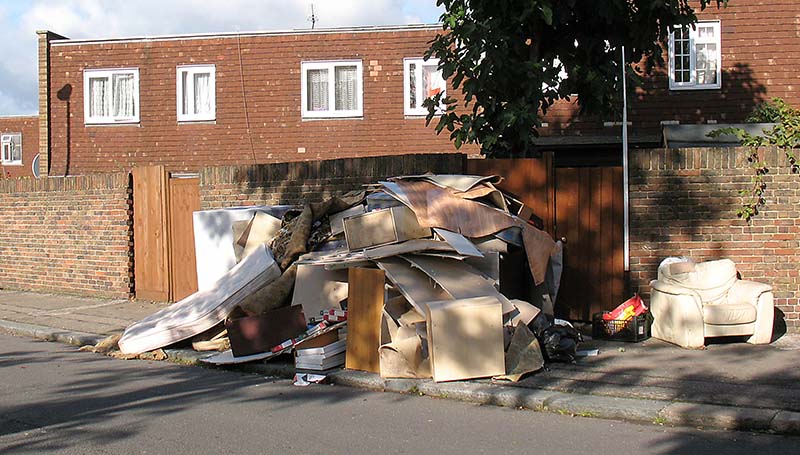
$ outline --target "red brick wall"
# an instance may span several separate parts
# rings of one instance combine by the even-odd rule
[[[38,133],[39,121],[38,116],[14,116],[12,117],[0,117],[0,134],[15,133],[22,133],[23,156],[21,165],[8,165],[2,166],[2,175],[0,175],[0,180],[4,178],[33,177],[31,165],[34,158],[38,153],[39,137]]]
[[[669,256],[689,256],[699,261],[730,257],[735,263],[743,278],[769,283],[773,286],[776,306],[785,314],[787,325],[795,331],[800,330],[800,195],[800,177],[787,169],[785,157],[780,151],[773,149],[764,152],[770,171],[767,176],[766,207],[749,224],[736,216],[736,210],[741,202],[738,191],[749,187],[751,175],[746,162],[746,149],[705,149],[639,150],[631,153],[630,190],[631,286],[643,294],[649,294],[649,281],[656,278],[658,262]]]
[[[761,0],[756,1],[731,1],[727,8],[712,7],[698,14],[699,20],[719,20],[721,29],[722,71],[722,88],[715,90],[670,90],[666,67],[647,79],[635,98],[629,98],[629,120],[632,124],[628,131],[631,136],[660,134],[660,120],[678,120],[683,124],[706,123],[709,119],[722,123],[741,122],[759,102],[779,96],[795,107],[800,107],[800,85],[797,78],[796,69],[800,63],[800,14],[797,0]],[[542,135],[620,135],[619,127],[603,127],[603,120],[621,120],[609,118],[576,117],[578,105],[562,102],[553,107],[547,117],[550,127],[541,129]],[[669,59],[665,50],[665,62]]]
[[[436,32],[435,27],[415,30],[242,36],[240,41],[234,36],[199,39],[183,39],[82,44],[54,42],[51,48],[51,175],[63,175],[69,161],[69,174],[122,171],[136,165],[164,164],[169,170],[197,170],[203,167],[395,154],[454,152],[446,133],[438,137],[432,127],[426,127],[424,118],[405,118],[403,111],[403,57],[421,57]],[[301,120],[300,79],[301,61],[361,59],[363,64],[364,106],[362,119]],[[141,112],[140,125],[85,126],[83,107],[83,69],[139,67]],[[216,64],[216,122],[200,124],[178,124],[176,113],[176,65]],[[67,102],[58,99],[57,92],[68,84],[72,87],[69,104],[71,116],[66,118]],[[247,106],[247,117],[244,110],[243,90]]]
[[[108,174],[104,175],[60,178],[24,179],[0,181],[0,288],[86,295],[100,297],[128,298],[131,290],[131,234],[130,187],[128,174]]]
[[[422,154],[416,155],[371,157],[358,159],[340,159],[320,161],[283,163],[248,166],[219,167],[203,169],[200,174],[200,187],[201,205],[203,209],[210,209],[253,205],[302,204],[306,202],[315,202],[350,191],[363,189],[363,185],[373,183],[392,176],[421,174],[426,172],[439,173],[463,173],[466,165],[465,156],[461,154]]]

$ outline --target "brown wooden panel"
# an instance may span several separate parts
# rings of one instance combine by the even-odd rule
[[[171,178],[169,182],[169,199],[170,275],[170,292],[172,300],[178,301],[197,291],[197,278],[193,222],[193,211],[200,211],[199,178]]]
[[[473,159],[467,160],[467,173],[477,175],[500,175],[505,179],[499,184],[498,188],[513,195],[518,198],[532,209],[535,215],[543,220],[545,231],[553,234],[553,222],[554,216],[552,174],[552,153],[546,153],[540,158],[500,159]]]
[[[137,167],[132,169],[134,192],[133,196],[134,216],[134,259],[135,293],[137,298],[146,300],[169,301],[169,255],[167,219],[167,175],[163,166],[153,166],[151,167]]]
[[[385,275],[382,269],[350,268],[348,279],[349,286],[348,297],[348,330],[346,354],[346,368],[379,373],[380,367],[378,348],[380,347],[381,321],[384,303]]]
[[[613,308],[624,300],[623,247],[622,243],[623,217],[622,168],[616,167],[593,167],[559,168],[555,169],[556,235],[568,239],[564,251],[564,269],[556,307],[557,316],[575,320],[590,320],[593,313]]]

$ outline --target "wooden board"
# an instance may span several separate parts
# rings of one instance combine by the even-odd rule
[[[378,348],[380,347],[381,329],[381,321],[385,296],[385,274],[381,269],[350,268],[348,278],[349,291],[348,296],[348,322],[346,368],[378,373],[380,368]]]
[[[150,167],[136,167],[132,168],[133,184],[134,232],[134,272],[135,294],[138,299],[158,301],[170,301],[170,291],[169,272],[170,268],[169,251],[167,191],[167,174],[163,166],[152,166]]]
[[[178,301],[197,291],[197,279],[193,221],[193,212],[200,210],[199,178],[170,178],[169,183],[169,209],[170,281],[170,300]]]
[[[502,305],[498,300],[492,297],[479,297],[475,298],[429,303],[427,314],[428,346],[433,377],[436,382],[495,376],[505,374]]]

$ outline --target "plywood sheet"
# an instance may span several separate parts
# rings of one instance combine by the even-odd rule
[[[502,320],[502,304],[494,297],[478,297],[474,298],[429,303],[427,313],[428,343],[433,377],[436,382],[495,376],[505,374],[504,347]]]
[[[410,255],[402,257],[435,281],[455,299],[464,299],[482,296],[490,296],[501,302],[504,314],[513,311],[514,307],[508,299],[502,294],[479,272],[467,264],[452,260]]]
[[[256,212],[245,229],[236,240],[236,245],[242,248],[241,254],[237,256],[237,262],[249,254],[259,246],[271,241],[281,228],[281,220],[269,214],[262,212]]]
[[[168,180],[169,190],[170,283],[170,300],[178,301],[197,291],[196,259],[193,232],[193,212],[200,210],[199,178],[172,178]]]
[[[149,316],[127,328],[119,341],[120,350],[126,354],[135,354],[152,350],[183,340],[208,330],[228,316],[234,307],[240,303],[243,299],[280,276],[280,270],[266,247],[262,247],[233,268],[214,283],[210,289],[197,292],[176,303]]]
[[[412,268],[410,263],[398,257],[392,257],[383,259],[377,262],[378,267],[385,271],[387,278],[391,281],[414,308],[421,313],[424,313],[427,302],[452,299],[453,297],[445,290],[434,282],[430,277],[420,270]]]
[[[151,166],[132,168],[133,184],[133,205],[134,257],[135,291],[137,298],[145,300],[164,301],[170,300],[169,285],[169,276],[170,264],[169,259],[168,197],[167,175],[163,166]]]
[[[446,242],[428,239],[413,239],[401,243],[369,248],[364,250],[364,256],[370,259],[375,260],[398,255],[403,254],[425,251],[433,251],[452,252],[457,251],[453,246]]]
[[[341,212],[335,213],[329,216],[329,220],[331,232],[331,235],[336,235],[340,234],[344,232],[344,227],[343,222],[344,218],[362,214],[365,213],[365,207],[359,204]]]
[[[286,341],[294,338],[306,332],[307,326],[300,307],[290,306],[269,311],[261,315],[244,317],[226,321],[226,327],[232,350],[236,356],[243,356],[268,351]]]
[[[346,368],[378,373],[380,369],[378,349],[380,345],[381,329],[381,320],[385,297],[385,273],[379,269],[357,268],[349,268],[348,321]]]
[[[462,255],[482,258],[484,255],[469,239],[458,233],[439,228],[435,228],[434,231],[446,242],[454,248],[458,253]]]
[[[298,264],[292,301],[292,306],[301,306],[307,322],[317,322],[321,320],[320,311],[331,309],[341,309],[340,302],[348,298],[348,272],[344,270],[327,270],[321,265]]]

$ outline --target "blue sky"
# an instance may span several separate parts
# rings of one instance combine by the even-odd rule
[[[330,27],[372,25],[394,25],[437,22],[440,12],[434,0],[147,0],[0,0],[0,53],[3,57],[0,67],[0,116],[37,113],[37,63],[36,30],[47,29],[71,38],[95,38],[209,32],[219,32],[265,30],[280,30],[309,27],[310,3],[314,4],[318,18],[317,27]]]

